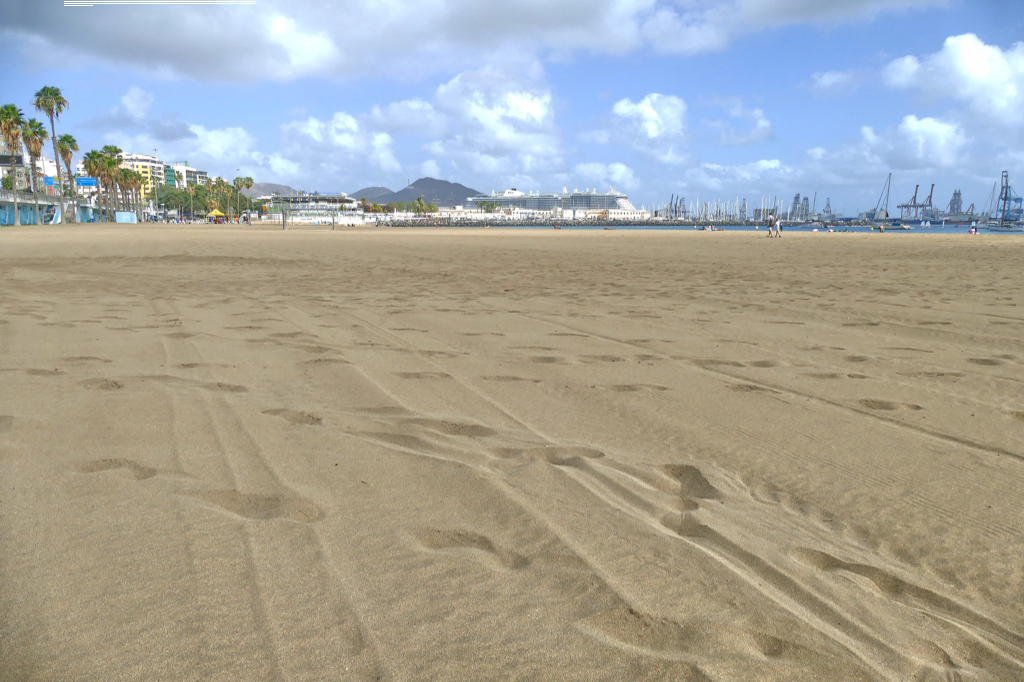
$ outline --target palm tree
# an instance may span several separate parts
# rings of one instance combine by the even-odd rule
[[[254,185],[254,181],[251,177],[247,176],[243,178],[243,186],[247,191],[251,189]],[[249,219],[251,223],[252,201],[252,197],[247,195],[247,207],[249,211]]]
[[[73,202],[76,198],[77,192],[75,186],[74,179],[70,165],[74,152],[80,151],[77,142],[73,136],[69,134],[62,134],[56,142],[56,148],[67,169],[67,175],[69,186],[69,191]],[[73,214],[73,223],[77,218],[77,209]],[[62,202],[62,216],[64,212]]]
[[[51,134],[50,138],[54,147],[54,160],[57,166],[57,174],[58,186],[62,186],[61,169],[58,160],[58,139],[56,135],[54,122],[69,105],[67,101],[62,95],[60,89],[52,86],[43,86],[34,96],[32,103],[36,110],[44,114],[49,118],[51,129]],[[63,195],[61,192],[61,217],[62,223],[67,223],[64,211]]]
[[[83,162],[85,170],[88,175],[96,180],[97,184],[97,210],[99,207],[99,199],[102,198],[104,157],[102,153],[95,150],[91,150],[84,155]]]
[[[240,191],[245,185],[245,177],[236,177],[233,181],[233,185],[235,189],[236,199],[236,215],[240,214],[239,213],[239,209]]]
[[[130,206],[131,194],[135,180],[134,176],[135,172],[128,168],[119,168],[115,176],[115,184],[121,189],[121,206],[126,212]]]
[[[132,171],[132,187],[134,199],[135,210],[137,217],[141,218],[141,190],[144,185],[144,177],[140,172]]]
[[[30,189],[35,207],[35,224],[40,224],[39,202],[37,193],[38,189],[36,182],[36,170],[37,160],[40,156],[44,142],[49,138],[49,134],[42,123],[31,117],[22,126],[22,137],[24,145],[30,156]]]
[[[114,145],[107,145],[102,148],[101,153],[104,158],[101,171],[106,182],[108,190],[108,200],[106,204],[107,209],[106,220],[110,221],[110,206],[112,202],[115,207],[116,212],[117,200],[117,188],[115,179],[119,170],[121,163],[122,150]]]
[[[11,103],[0,107],[0,133],[10,153],[10,167],[9,174],[13,196],[14,214],[14,226],[20,226],[20,215],[18,207],[16,157],[20,152],[22,141],[22,127],[25,121],[23,112]]]

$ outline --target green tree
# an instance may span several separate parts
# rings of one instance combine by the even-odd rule
[[[245,185],[245,177],[236,177],[232,184],[235,190],[235,198],[236,210],[235,212],[237,216],[239,213],[239,203],[240,191]]]
[[[111,206],[113,206],[115,212],[118,201],[116,179],[122,160],[121,161],[122,150],[114,145],[106,145],[101,149],[102,161],[100,170],[107,187],[107,200],[105,204],[105,220],[111,221]]]
[[[67,100],[63,97],[60,89],[52,86],[45,86],[35,93],[32,103],[36,110],[46,115],[49,119],[51,131],[50,137],[54,148],[54,160],[57,167],[57,184],[61,189],[61,223],[67,223],[64,207],[63,194],[63,184],[60,165],[58,158],[58,140],[55,130],[55,120],[59,120],[59,116],[69,107]]]
[[[35,207],[35,224],[41,223],[40,217],[37,181],[37,161],[40,157],[43,146],[49,135],[44,125],[34,118],[30,118],[23,124],[22,131],[23,143],[30,156],[30,178],[29,187],[32,194]]]
[[[14,216],[14,226],[20,225],[20,215],[18,205],[16,156],[20,154],[22,143],[22,127],[25,121],[23,112],[13,104],[8,104],[0,107],[0,133],[11,155],[9,174],[13,194]]]
[[[99,209],[99,202],[102,197],[104,156],[101,151],[91,150],[84,155],[83,160],[85,171],[89,176],[96,180],[97,186],[97,209]]]
[[[75,187],[74,176],[71,171],[71,162],[73,157],[73,153],[79,151],[78,143],[73,136],[69,134],[62,134],[56,142],[56,149],[60,158],[66,166],[69,191],[73,203],[77,196],[77,188]],[[73,214],[72,223],[76,218],[76,210]],[[63,203],[62,201],[62,215],[64,214]]]

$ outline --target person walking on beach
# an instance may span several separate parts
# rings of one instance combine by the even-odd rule
[[[768,237],[771,238],[774,236],[778,236],[777,230],[776,219],[774,214],[770,214],[768,222]],[[772,232],[775,231],[775,234]]]

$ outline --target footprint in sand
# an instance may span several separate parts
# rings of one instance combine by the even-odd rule
[[[203,384],[203,388],[213,391],[222,392],[238,393],[247,392],[248,389],[244,386],[229,384],[221,382],[214,383]]]
[[[884,411],[909,410],[916,411],[923,409],[920,405],[905,403],[898,403],[877,399],[861,399],[858,404],[869,409]]]
[[[441,372],[399,372],[395,374],[404,379],[444,379],[451,378],[449,374]]]
[[[622,357],[611,355],[584,355],[579,358],[585,362],[609,362],[611,363],[622,362],[626,359]]]
[[[871,358],[866,356],[856,355],[851,355],[844,358],[848,362],[858,363],[867,362],[871,360]]]
[[[497,545],[487,537],[467,530],[457,529],[446,529],[426,528],[410,531],[412,535],[424,549],[441,552],[468,552],[476,558],[483,559],[486,564],[508,570],[516,570],[524,568],[530,564],[530,560],[522,555]]]
[[[730,384],[726,386],[731,390],[748,393],[757,392],[766,392],[774,394],[780,394],[779,391],[762,386],[751,384]]]
[[[671,389],[665,386],[652,384],[618,384],[606,386],[608,389],[617,392],[639,392],[647,390],[648,391],[667,391]]]
[[[559,364],[564,362],[563,358],[552,356],[535,356],[527,358],[527,360],[534,363],[543,364]]]
[[[997,366],[1003,364],[1001,360],[996,359],[992,358],[969,358],[967,362],[978,365],[985,366]]]
[[[220,509],[242,517],[255,520],[284,519],[304,523],[314,523],[324,517],[324,512],[318,505],[301,497],[278,494],[241,493],[236,490],[216,490],[185,493],[185,496],[204,501]]]
[[[487,375],[480,377],[486,381],[507,382],[520,382],[520,381],[532,383],[541,383],[541,380],[527,378],[511,375]]]
[[[404,419],[405,423],[419,425],[435,431],[445,435],[461,436],[468,437],[486,437],[495,435],[498,432],[494,429],[480,424],[458,422],[445,420],[439,420],[423,418]]]
[[[321,357],[306,361],[306,364],[339,364],[348,365],[352,364],[351,362],[342,358],[332,357]]]
[[[691,499],[722,499],[722,493],[709,482],[700,470],[696,466],[681,464],[667,464],[660,467],[663,473],[678,484],[678,493],[680,497]]]
[[[70,357],[66,357],[62,358],[63,361],[71,363],[99,362],[108,364],[112,362],[111,360],[93,356],[74,356]]]
[[[579,467],[587,460],[604,458],[604,453],[596,449],[584,446],[548,446],[544,447],[528,448],[521,451],[521,455],[532,458],[540,459],[556,466],[572,466]]]
[[[82,381],[81,385],[88,389],[97,390],[117,390],[123,388],[124,384],[120,381],[104,378],[95,378]]]
[[[0,415],[0,434],[8,432],[12,430],[14,421],[12,416],[8,415]]]
[[[322,425],[322,418],[313,414],[306,412],[287,409],[272,409],[270,410],[264,410],[263,414],[280,417],[291,424],[317,426]]]
[[[418,452],[424,452],[433,453],[440,452],[444,449],[438,445],[418,436],[397,432],[356,432],[356,434],[390,445]]]
[[[123,469],[129,473],[137,480],[142,480],[151,478],[157,474],[157,469],[142,465],[132,460],[121,458],[110,458],[76,463],[72,466],[73,470],[79,473],[88,474],[106,471]]]
[[[406,408],[399,406],[381,406],[377,407],[369,407],[359,408],[358,411],[366,414],[381,415],[411,415],[412,413]]]
[[[693,364],[702,367],[717,367],[721,366],[728,367],[737,367],[735,368],[746,367],[743,363],[735,361],[714,359],[701,359],[699,360],[694,360]],[[686,359],[681,357],[675,359]]]

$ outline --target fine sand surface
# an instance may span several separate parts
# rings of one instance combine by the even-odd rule
[[[952,681],[1024,680],[1024,239],[1009,236],[792,234],[592,231],[227,229],[92,225],[0,229],[0,680],[7,681],[519,680]]]

